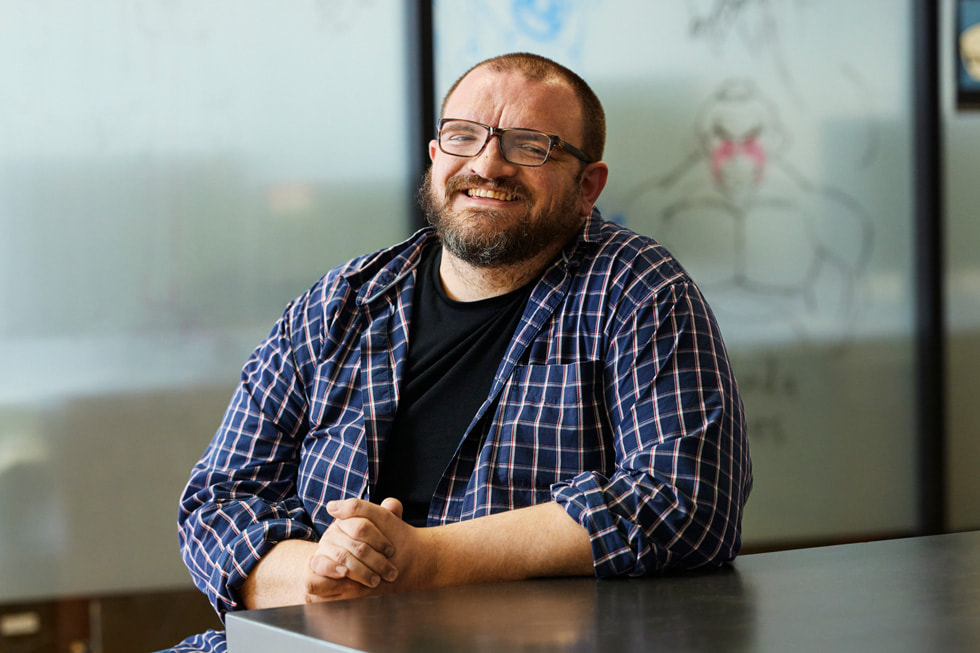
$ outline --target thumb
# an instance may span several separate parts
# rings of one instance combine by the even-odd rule
[[[380,505],[391,512],[401,520],[403,513],[403,506],[400,500],[390,497],[383,500]]]

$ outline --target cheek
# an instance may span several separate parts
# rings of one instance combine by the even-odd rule
[[[567,203],[569,196],[577,190],[572,182],[560,182],[556,181],[547,186],[546,191],[541,193],[539,196],[546,198],[548,206],[553,209],[557,208]]]
[[[445,176],[440,174],[437,170],[433,169],[429,180],[429,186],[428,191],[432,198],[438,201],[442,201],[445,196],[446,180]]]
[[[446,161],[444,157],[438,157],[433,163],[431,169],[431,175],[433,189],[442,196],[447,185],[448,180],[458,173],[460,167],[458,163],[454,161]]]

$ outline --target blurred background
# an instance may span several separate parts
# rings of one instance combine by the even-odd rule
[[[0,537],[0,651],[130,651],[159,649],[218,622],[193,586],[176,550],[177,500],[190,471],[219,423],[244,361],[291,300],[346,258],[397,242],[422,225],[413,199],[443,92],[478,60],[508,51],[535,51],[569,66],[590,82],[607,108],[610,181],[598,204],[605,217],[664,241],[702,286],[722,325],[746,403],[756,481],[743,526],[747,552],[980,528],[980,433],[972,411],[980,371],[980,185],[975,182],[980,153],[980,73],[962,62],[959,33],[980,20],[980,0],[785,0],[676,0],[292,0],[88,0],[0,0]]]

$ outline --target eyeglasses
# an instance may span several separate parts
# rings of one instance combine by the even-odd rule
[[[500,149],[504,159],[510,163],[525,166],[540,166],[547,162],[550,154],[554,148],[563,149],[586,163],[592,163],[591,159],[580,150],[564,141],[558,136],[530,129],[493,127],[467,120],[446,118],[441,120],[439,124],[438,143],[440,150],[447,154],[462,157],[471,157],[479,155],[493,136],[497,136]]]

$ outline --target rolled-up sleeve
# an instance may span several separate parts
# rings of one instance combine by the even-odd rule
[[[597,577],[647,575],[668,569],[718,565],[735,558],[741,546],[741,515],[752,481],[743,407],[725,348],[715,321],[697,288],[688,281],[673,282],[637,305],[612,336],[606,355],[603,389],[613,428],[615,464],[613,473],[586,472],[552,487],[552,497],[590,533]]]
[[[266,340],[255,350],[243,369],[241,378],[219,428],[200,461],[194,467],[180,503],[178,519],[181,554],[195,582],[219,613],[241,608],[238,590],[253,567],[276,543],[288,539],[315,539],[315,532],[296,492],[296,472],[303,438],[308,404],[293,355],[292,323],[301,313],[299,299],[281,317]]]

